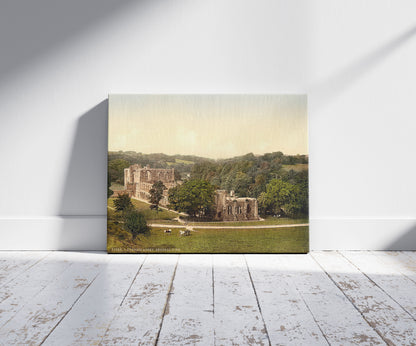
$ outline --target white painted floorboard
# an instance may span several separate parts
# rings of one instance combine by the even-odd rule
[[[29,300],[24,300],[24,304],[20,310],[6,323],[0,331],[0,340],[7,345],[25,344],[34,345],[42,343],[65,316],[82,294],[86,291],[101,269],[106,258],[88,253],[82,254],[71,254],[65,254],[65,262],[70,264],[60,275],[52,276],[52,281],[37,294]]]
[[[316,252],[306,255],[108,255],[104,253],[84,252],[0,252],[0,345],[210,345],[386,345],[416,345],[416,256],[414,252],[335,251],[331,252]]]
[[[108,262],[88,289],[79,299],[68,314],[54,330],[45,341],[44,345],[97,345],[101,341],[124,299],[145,258],[145,255],[107,255],[109,258]]]
[[[69,268],[71,264],[67,259],[71,257],[68,254],[55,252],[48,256],[31,268],[31,270],[27,270],[18,275],[0,288],[0,328],[0,340],[2,340],[1,336],[4,329],[5,324],[9,322],[14,316],[19,311],[28,303],[32,301],[34,296],[38,294],[54,280],[61,275]]]
[[[25,271],[50,254],[51,253],[45,252],[6,252],[2,254],[0,260],[0,287],[3,286]]]
[[[214,299],[213,295],[214,289],[213,285],[212,256],[208,255],[182,255],[179,260],[175,276],[163,319],[163,323],[157,344],[169,346],[173,344],[184,345],[214,345]]]
[[[325,339],[303,299],[290,277],[289,273],[275,255],[245,255],[259,302],[261,310],[267,329],[271,344],[276,345],[320,345],[327,344]]]
[[[243,255],[216,255],[214,258],[214,309],[215,331],[215,345],[269,345],[269,340],[266,328],[259,307],[246,264],[245,260]]]
[[[377,256],[372,252],[368,252],[342,252],[342,254],[372,281],[394,301],[400,305],[415,321],[416,319],[416,296],[414,293],[416,290],[416,283],[406,276],[401,274],[398,267],[395,263],[390,263],[381,256]],[[392,275],[395,271],[398,275]]]
[[[283,268],[289,275],[322,332],[326,339],[328,344],[335,345],[357,344],[368,345],[372,345],[385,344],[379,336],[375,330],[363,319],[361,314],[350,301],[313,259],[310,255],[298,256],[300,255],[282,255],[277,257],[277,260],[282,262]]]
[[[314,258],[320,263],[325,271],[329,274],[336,285],[341,289],[358,311],[362,314],[365,319],[377,332],[387,344],[403,345],[408,344],[416,344],[416,323],[412,316],[406,311],[381,288],[375,282],[370,280],[363,272],[358,269],[359,265],[355,265],[340,253],[318,252],[313,254]]]
[[[174,278],[179,255],[149,255],[144,262],[129,291],[120,306],[115,317],[106,332],[100,344],[109,345],[135,345],[139,344],[148,345],[152,345],[157,341],[163,318]]]

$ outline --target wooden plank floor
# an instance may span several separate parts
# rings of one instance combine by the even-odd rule
[[[0,345],[263,345],[416,345],[416,252],[333,251],[329,252],[313,252],[307,255],[109,255],[98,252],[0,252]]]

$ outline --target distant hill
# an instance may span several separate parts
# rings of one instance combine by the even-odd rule
[[[191,165],[204,162],[221,163],[221,164],[245,161],[263,161],[270,162],[277,160],[284,165],[308,164],[308,155],[285,155],[281,152],[268,153],[261,155],[254,155],[252,152],[241,156],[217,160],[193,155],[182,155],[178,154],[174,155],[169,155],[161,153],[144,154],[139,152],[131,151],[110,151],[108,154],[109,161],[120,159],[124,160],[132,164],[139,164],[143,166],[148,165],[153,168],[172,168]]]
[[[175,168],[178,179],[194,178],[207,180],[222,189],[234,190],[242,196],[258,197],[260,193],[264,191],[267,184],[272,178],[279,178],[289,181],[294,184],[307,184],[308,170],[308,155],[285,155],[281,152],[266,153],[262,155],[247,154],[230,158],[217,160],[191,155],[169,155],[161,153],[144,154],[131,151],[108,152],[109,182],[123,184],[123,169],[133,164],[155,168]]]
[[[123,169],[133,164],[138,164],[142,166],[148,166],[152,168],[175,168],[175,171],[183,178],[189,175],[191,172],[193,165],[204,162],[215,162],[215,160],[191,155],[168,155],[161,153],[144,154],[132,151],[122,152],[124,151],[110,152],[108,154],[108,164],[110,177],[110,181],[115,182],[122,183],[122,173]]]

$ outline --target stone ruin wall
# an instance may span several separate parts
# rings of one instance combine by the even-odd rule
[[[232,191],[229,195],[225,190],[217,190],[215,197],[216,210],[216,214],[214,218],[217,220],[230,221],[240,221],[257,220],[259,219],[258,210],[258,204],[257,199],[254,198],[236,197]]]
[[[125,190],[114,191],[113,198],[123,193],[127,193],[132,197],[148,201],[150,197],[150,190],[155,182],[162,181],[167,188],[164,192],[160,205],[164,206],[168,206],[168,190],[173,187],[177,186],[175,179],[174,169],[162,169],[145,167],[135,164],[124,170],[124,184]],[[229,193],[225,190],[216,190],[215,197],[216,213],[214,219],[220,221],[234,221],[259,220],[257,199],[253,198],[235,197],[233,190]]]
[[[128,191],[131,196],[143,200],[149,200],[150,196],[149,192],[153,185],[158,181],[162,181],[167,188],[163,193],[163,197],[159,204],[166,206],[168,203],[168,190],[178,184],[175,181],[174,169],[162,169],[145,167],[141,168],[138,164],[129,167],[124,170],[124,181],[125,191]]]

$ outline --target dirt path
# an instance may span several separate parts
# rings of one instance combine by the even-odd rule
[[[275,228],[279,228],[300,227],[309,226],[309,223],[305,223],[303,224],[296,224],[274,225],[261,225],[233,226],[223,226],[219,225],[217,226],[205,225],[198,226],[192,225],[194,226],[188,226],[189,228],[196,229],[254,229]],[[184,225],[160,224],[154,224],[150,223],[149,226],[153,227],[164,228],[185,228],[188,227]]]
[[[277,228],[281,228],[300,227],[309,226],[309,223],[297,224],[272,225],[255,225],[239,226],[207,225],[191,225],[193,226],[188,225],[182,220],[179,217],[175,218],[181,225],[169,224],[160,224],[150,223],[147,225],[151,227],[162,228],[188,228],[192,230],[195,229],[262,229]],[[108,206],[108,208],[115,210],[115,208]],[[160,207],[167,210],[172,211],[166,208]],[[183,214],[185,213],[180,213]]]

